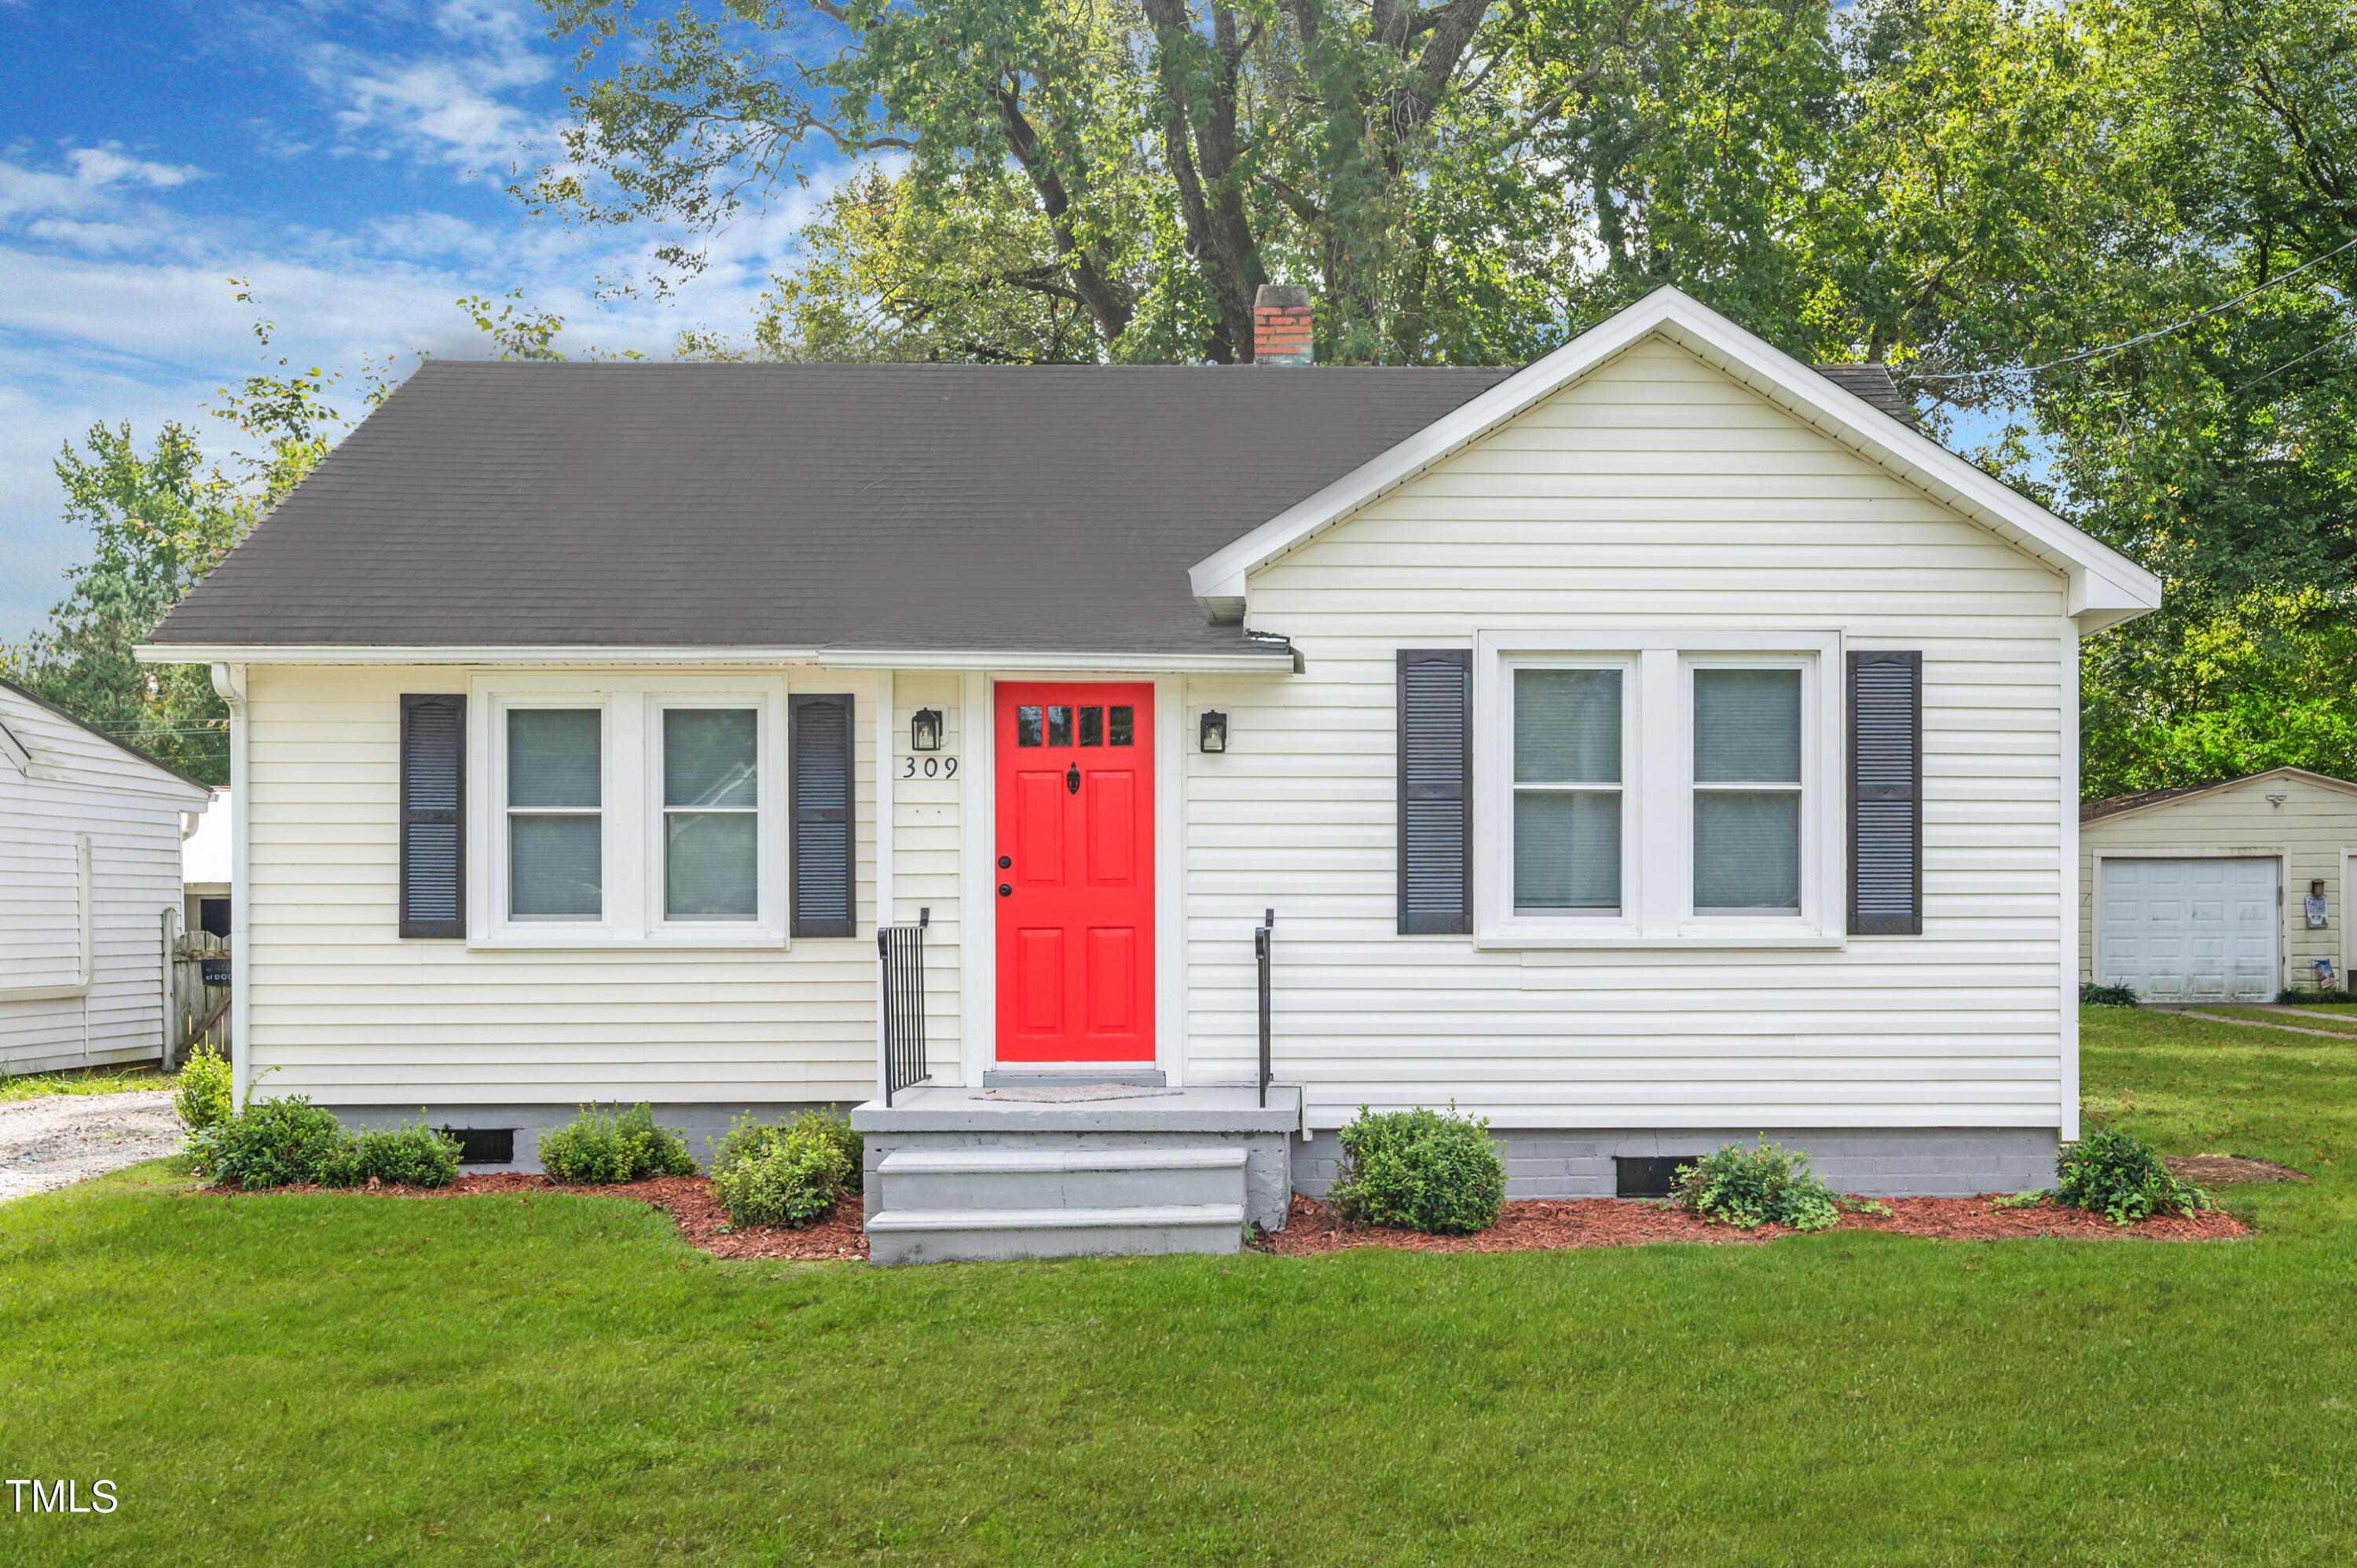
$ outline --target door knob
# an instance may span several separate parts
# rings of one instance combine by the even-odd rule
[[[997,861],[997,865],[1000,869],[1010,869],[1012,865],[1011,857],[1005,855],[1000,855]]]
[[[998,897],[1010,897],[1013,890],[1011,885],[1003,883],[998,886]]]

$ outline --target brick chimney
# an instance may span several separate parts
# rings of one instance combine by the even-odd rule
[[[1254,363],[1268,365],[1313,365],[1313,311],[1310,291],[1303,286],[1263,285],[1256,291],[1254,305]]]

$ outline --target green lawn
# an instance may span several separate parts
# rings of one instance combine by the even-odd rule
[[[0,1454],[5,1475],[113,1478],[123,1502],[109,1517],[0,1514],[0,1559],[49,1563],[2348,1563],[2357,1550],[2356,1044],[2093,1008],[2083,1053],[2090,1106],[2177,1151],[2247,1154],[2315,1171],[2312,1184],[2235,1193],[2261,1234],[2230,1245],[2036,1241],[1968,1245],[1847,1232],[1770,1244],[1480,1256],[1362,1251],[1318,1259],[1145,1260],[909,1269],[719,1262],[684,1248],[656,1212],[602,1199],[182,1198],[156,1167],[0,1209]]]
[[[92,1095],[140,1090],[170,1089],[177,1079],[157,1073],[151,1066],[126,1069],[97,1068],[17,1076],[0,1070],[0,1103],[52,1095]]]

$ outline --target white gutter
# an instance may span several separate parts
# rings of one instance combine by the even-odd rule
[[[232,1107],[243,1109],[253,1084],[252,1063],[253,1046],[250,1025],[253,969],[251,961],[250,845],[250,745],[245,665],[237,661],[215,661],[210,666],[211,684],[231,708],[231,983],[230,1039],[232,1072]]]
[[[1079,652],[1041,650],[892,650],[720,646],[529,645],[141,645],[133,650],[138,662],[151,664],[389,666],[399,665],[531,666],[812,665],[829,670],[896,670],[1085,672],[1291,672],[1295,657],[1289,646],[1226,653]]]

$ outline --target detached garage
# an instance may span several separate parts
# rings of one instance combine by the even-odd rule
[[[2285,989],[2317,986],[2319,963],[2329,964],[2333,983],[2344,984],[2352,955],[2344,950],[2342,897],[2347,862],[2357,851],[2357,784],[2288,767],[2231,780],[2117,797],[2082,807],[2080,888],[2082,979],[2131,987],[2142,1001],[2157,1002],[2269,1001]]]

